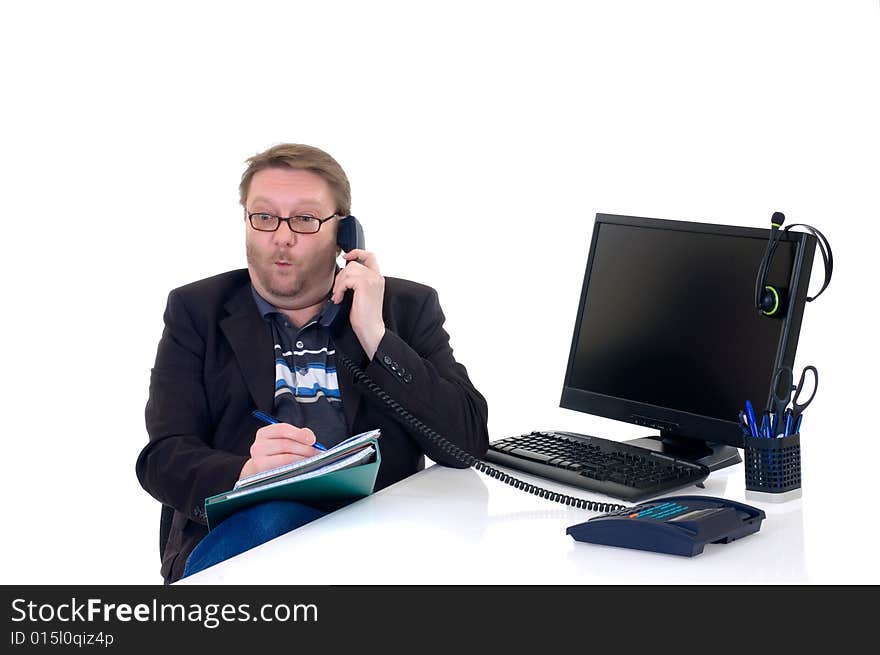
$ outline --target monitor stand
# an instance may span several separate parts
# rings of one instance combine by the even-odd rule
[[[736,464],[742,461],[737,448],[732,446],[676,436],[671,436],[661,432],[662,434],[629,440],[624,442],[665,454],[669,456],[696,462],[706,465],[712,471]]]

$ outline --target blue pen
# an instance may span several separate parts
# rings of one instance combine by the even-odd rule
[[[262,421],[267,424],[276,424],[280,422],[273,417],[259,410],[255,410],[251,412],[252,416]],[[324,446],[316,441],[313,445],[313,447],[319,450],[324,451],[328,450]]]
[[[759,431],[760,435],[765,438],[769,438],[770,436],[771,424],[770,426],[769,413],[765,411],[762,416],[762,419]]]
[[[783,436],[787,437],[792,434],[793,421],[793,417],[791,411],[787,409],[785,413],[784,431]]]
[[[745,406],[747,415],[749,422],[749,426],[751,433],[752,437],[757,437],[760,435],[758,433],[757,422],[752,404],[751,404],[750,400],[745,400]]]
[[[794,431],[795,435],[800,433],[801,424],[803,416],[803,414],[799,415],[795,426]]]

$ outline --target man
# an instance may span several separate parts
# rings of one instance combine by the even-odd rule
[[[149,440],[135,467],[142,486],[158,500],[174,509],[169,535],[163,547],[162,576],[170,583],[202,567],[315,518],[334,507],[258,506],[254,515],[235,514],[208,535],[203,499],[231,488],[239,478],[314,455],[316,439],[328,448],[352,435],[379,427],[382,457],[375,488],[380,489],[423,469],[425,455],[439,463],[459,468],[465,465],[401,420],[342,365],[337,371],[337,352],[344,353],[408,412],[470,454],[481,457],[488,447],[487,403],[470,382],[465,368],[455,361],[436,292],[429,287],[381,275],[375,254],[358,248],[345,253],[345,267],[336,266],[338,222],[350,213],[350,186],[344,171],[329,154],[309,146],[283,143],[249,159],[239,187],[246,233],[247,269],[228,272],[175,289],[169,295],[145,412]],[[250,415],[254,408],[276,416],[281,423],[265,426]],[[339,306],[337,321],[324,320],[333,305]]]

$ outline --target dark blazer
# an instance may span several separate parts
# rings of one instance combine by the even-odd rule
[[[249,414],[255,408],[272,413],[275,375],[271,330],[259,313],[252,296],[248,272],[242,268],[175,289],[169,295],[145,413],[149,441],[138,457],[135,470],[143,487],[160,502],[175,508],[170,534],[165,545],[161,571],[167,583],[180,579],[190,552],[207,532],[203,499],[231,488],[239,477],[260,422]],[[372,361],[368,361],[346,317],[335,325],[334,342],[338,351],[346,353],[373,381],[422,422],[468,452],[480,458],[488,448],[487,402],[471,383],[465,367],[455,361],[436,292],[427,286],[386,276],[383,315],[387,330]],[[351,435],[375,428],[381,429],[380,445],[382,457],[375,490],[386,487],[424,468],[424,455],[441,464],[457,467],[465,466],[402,423],[340,364],[337,373],[344,412]]]

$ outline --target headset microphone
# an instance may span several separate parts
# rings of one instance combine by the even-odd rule
[[[777,211],[771,216],[771,232],[766,251],[761,263],[756,281],[755,298],[756,307],[761,315],[772,316],[777,315],[782,305],[780,290],[773,286],[765,284],[770,263],[779,241],[780,230],[785,220],[784,214]]]
[[[809,231],[816,238],[825,267],[825,278],[822,287],[815,296],[806,298],[807,302],[811,302],[821,294],[829,284],[833,270],[833,257],[829,243],[820,231],[806,224],[792,224],[783,229],[782,226],[785,220],[784,214],[780,212],[774,212],[771,218],[771,230],[767,248],[758,271],[755,290],[755,306],[760,315],[781,317],[785,301],[785,290],[767,284],[767,277],[774,253],[784,233],[795,227],[802,227]]]

